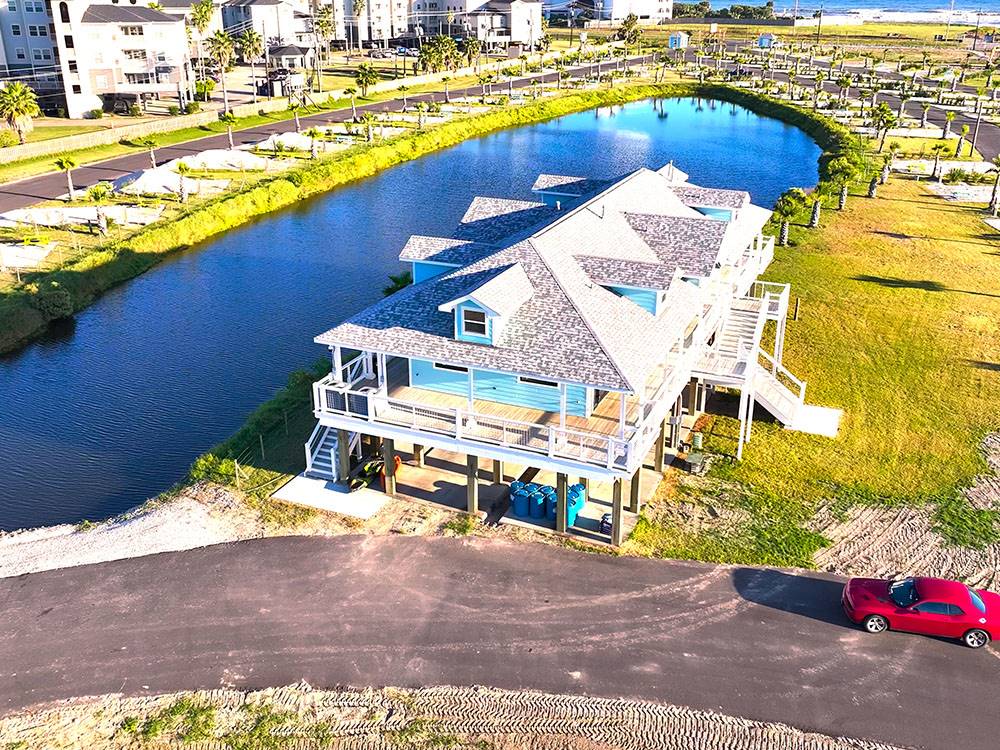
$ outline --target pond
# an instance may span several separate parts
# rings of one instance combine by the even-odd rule
[[[658,167],[672,160],[702,185],[749,190],[757,204],[770,205],[787,187],[815,185],[819,147],[800,130],[724,102],[670,98],[595,110],[467,141],[249,224],[168,259],[146,274],[114,290],[59,329],[15,355],[0,360],[0,465],[0,530],[111,517],[181,480],[194,458],[235,431],[251,411],[284,384],[289,373],[326,355],[311,338],[379,298],[388,274],[402,269],[397,256],[410,234],[449,235],[474,195],[530,199],[530,187],[539,172],[611,177],[641,166]]]

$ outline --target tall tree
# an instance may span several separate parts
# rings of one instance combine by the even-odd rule
[[[226,72],[231,67],[235,49],[233,38],[223,30],[219,30],[207,39],[208,54],[219,67],[223,97],[224,113],[229,111],[228,95],[226,83]]]
[[[56,159],[54,163],[57,169],[66,173],[68,192],[68,200],[71,202],[75,200],[76,196],[72,178],[72,171],[77,165],[77,161],[70,156],[66,155]]]
[[[247,28],[240,36],[238,40],[238,48],[245,62],[249,63],[251,68],[251,76],[253,92],[253,102],[257,103],[257,86],[255,70],[257,62],[263,57],[264,51],[264,42],[261,34],[252,28]]]
[[[233,134],[233,129],[238,120],[232,112],[224,112],[219,117],[219,119],[226,127],[228,137],[229,147],[231,149],[235,148]]]
[[[357,112],[356,101],[357,89],[353,87],[344,88],[344,94],[350,97],[352,113],[352,121],[357,122],[358,118]]]
[[[332,4],[316,5],[317,0],[313,0],[314,4],[313,21],[313,29],[316,51],[315,60],[318,91],[322,93],[322,73],[329,48],[329,44],[335,32],[335,28]]]
[[[135,144],[148,150],[152,169],[155,169],[157,165],[156,160],[155,150],[159,144],[158,140],[152,136],[147,136],[134,141]]]
[[[1000,156],[995,156],[991,162],[993,166],[989,171],[994,174],[994,182],[989,207],[991,213],[995,218],[1000,210]]]
[[[463,49],[468,65],[475,68],[478,72],[479,62],[479,58],[482,52],[482,43],[478,38],[472,37],[463,41]]]
[[[356,33],[357,46],[360,53],[361,47],[360,33],[361,27],[361,17],[365,10],[366,6],[366,0],[353,0],[352,5],[352,11],[354,16]]]
[[[195,30],[197,34],[196,50],[198,55],[200,71],[200,77],[204,79],[204,64],[203,59],[202,46],[208,27],[210,26],[214,10],[213,0],[200,0],[192,5],[190,15],[188,18],[190,24]]]
[[[32,118],[39,115],[40,111],[37,101],[37,96],[33,90],[23,83],[13,80],[0,89],[0,115],[9,127],[15,131],[21,144],[26,143],[26,134],[32,130]]]
[[[780,196],[774,207],[774,213],[780,218],[779,244],[787,247],[789,238],[789,229],[791,220],[805,205],[807,201],[806,193],[798,188],[792,188]]]
[[[639,24],[638,16],[634,13],[631,13],[626,16],[616,34],[617,39],[624,42],[625,52],[627,55],[629,47],[637,47],[641,38],[642,30]]]

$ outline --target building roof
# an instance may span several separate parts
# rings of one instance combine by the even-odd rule
[[[685,203],[675,190],[678,172],[662,173],[642,168],[590,195],[573,209],[560,211],[536,202],[489,198],[475,198],[452,238],[411,237],[400,257],[405,260],[431,260],[460,266],[395,293],[316,338],[316,342],[483,369],[509,372],[610,390],[639,391],[704,309],[704,289],[682,280],[681,276],[709,276],[719,261],[733,262],[733,249],[745,250],[767,212],[759,209],[745,222],[707,218]],[[446,311],[468,298],[505,317],[505,323],[491,346],[456,340],[453,316]],[[605,287],[626,286],[657,290],[665,296],[656,316]]]
[[[180,19],[160,11],[143,6],[97,5],[91,5],[85,11],[82,17],[82,23],[132,23],[136,24],[153,23],[181,23]]]
[[[701,187],[684,184],[673,187],[674,191],[682,201],[691,206],[739,209],[750,202],[750,195],[745,191]]]
[[[475,197],[453,234],[455,238],[484,243],[495,243],[529,227],[536,225],[553,217],[556,213],[556,209],[543,203],[537,202],[485,197]]]
[[[295,57],[305,55],[308,51],[308,49],[295,45],[289,44],[272,47],[268,50],[268,55],[272,57]]]
[[[574,176],[546,174],[540,174],[531,188],[535,192],[549,192],[555,194],[571,196],[582,196],[596,191],[610,184],[611,180],[594,179]]]

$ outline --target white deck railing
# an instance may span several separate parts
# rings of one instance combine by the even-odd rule
[[[330,375],[314,384],[314,408],[318,415],[334,415],[400,427],[418,432],[439,434],[454,439],[478,442],[601,466],[610,470],[627,468],[630,456],[630,441],[601,433],[577,430],[551,425],[524,422],[465,409],[447,407],[389,397],[375,388],[352,389],[349,384],[339,383]]]

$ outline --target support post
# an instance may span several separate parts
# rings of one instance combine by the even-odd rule
[[[692,416],[696,415],[698,408],[698,383],[697,379],[692,378],[689,384],[689,412]]]
[[[590,498],[590,482],[589,478],[583,477],[579,477],[579,483],[583,486],[586,498],[588,501]]]
[[[667,426],[667,419],[664,419],[661,423],[657,442],[655,448],[654,469],[658,472],[664,472],[665,454],[665,446]]]
[[[425,459],[424,457],[425,447],[419,444],[413,444],[413,458],[414,462],[417,467],[425,467]]]
[[[557,473],[557,489],[556,532],[566,532],[568,524],[568,479],[566,474],[562,473]]]
[[[496,483],[502,483],[504,480],[504,465],[502,461],[495,458],[492,462],[493,482]]]
[[[634,513],[638,513],[640,508],[641,480],[641,467],[637,469],[630,482],[630,491],[629,512]]]
[[[478,513],[478,475],[479,461],[477,456],[471,455],[467,455],[467,512],[474,515]]]
[[[622,487],[622,480],[616,477],[613,481],[613,491],[612,534],[611,541],[613,546],[620,546],[623,540],[623,530],[622,526],[623,522]]]
[[[736,459],[741,461],[743,444],[744,444],[746,431],[747,391],[745,386],[741,391],[739,407],[739,415],[740,421],[738,442]]]
[[[385,494],[392,496],[396,494],[395,461],[394,441],[389,438],[383,438],[382,447],[384,465],[385,483]]]
[[[350,438],[347,430],[339,429],[337,432],[337,444],[338,476],[340,480],[346,482],[350,473]]]

